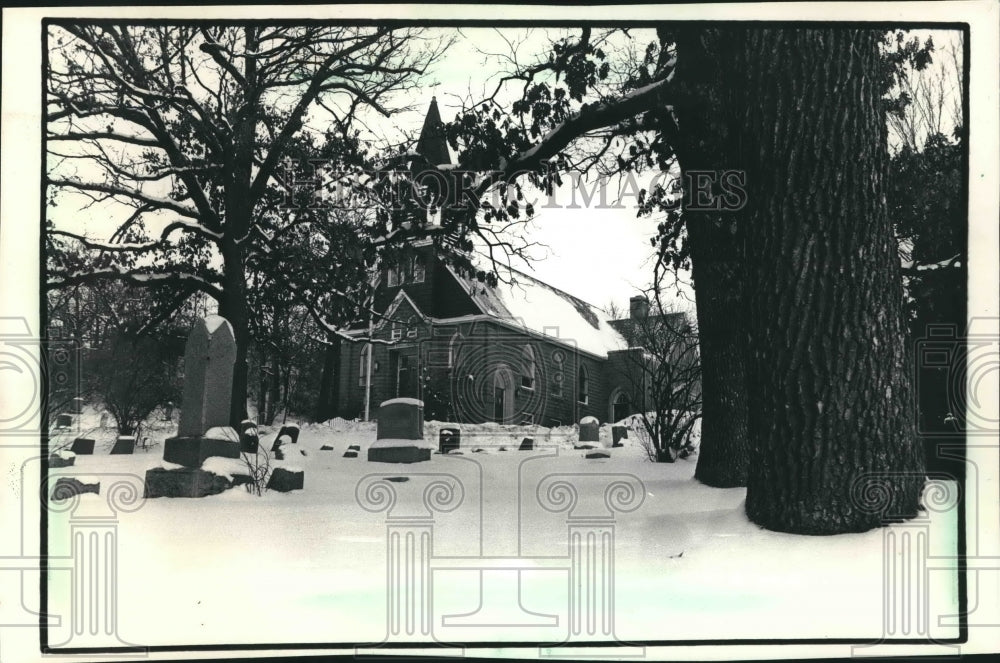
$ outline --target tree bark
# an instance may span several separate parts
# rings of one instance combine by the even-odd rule
[[[695,478],[709,486],[726,488],[746,486],[750,462],[747,422],[748,416],[744,326],[739,313],[742,309],[739,269],[740,261],[729,222],[710,219],[707,214],[688,222],[688,234],[691,252],[692,274],[695,286],[702,379],[702,429]]]
[[[246,81],[245,103],[233,121],[234,128],[231,149],[226,153],[225,230],[221,250],[224,263],[223,300],[220,304],[220,314],[228,319],[233,327],[236,340],[236,352],[231,397],[231,425],[237,427],[246,416],[246,404],[248,388],[249,310],[246,292],[245,254],[242,241],[250,231],[254,204],[251,195],[252,173],[255,138],[257,91],[257,67],[255,58],[245,58],[244,77]],[[256,28],[247,26],[245,33],[245,47],[248,52],[255,52],[257,45]]]
[[[223,299],[219,302],[219,314],[228,320],[233,329],[236,347],[236,357],[234,362],[230,409],[230,424],[236,428],[246,416],[246,401],[248,390],[248,369],[247,358],[249,345],[248,314],[248,306],[246,296],[246,287],[241,248],[233,242],[227,242],[223,245],[224,273]]]
[[[879,80],[879,32],[859,30],[796,30],[768,29],[747,32],[743,67],[735,67],[735,76],[745,81],[747,93],[742,135],[751,194],[740,232],[746,251],[746,317],[749,347],[749,435],[754,457],[750,465],[746,510],[751,520],[769,529],[803,534],[829,534],[864,531],[916,513],[924,479],[923,459],[915,438],[913,400],[905,334],[901,273],[885,198],[887,150]]]
[[[713,487],[736,487],[746,485],[750,456],[748,446],[744,323],[741,317],[741,257],[735,234],[737,210],[718,211],[697,210],[688,205],[684,212],[696,299],[702,378],[702,432],[695,478]],[[678,67],[675,79],[677,100],[675,108],[680,129],[675,150],[686,177],[696,171],[711,171],[716,177],[738,166],[738,135],[733,130],[734,107],[730,80],[731,59],[736,37],[735,30],[710,29],[685,30],[677,36]],[[689,178],[685,183],[689,198],[696,194]]]

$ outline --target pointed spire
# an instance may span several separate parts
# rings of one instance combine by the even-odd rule
[[[433,96],[417,143],[416,152],[424,157],[431,163],[437,165],[451,163],[450,157],[445,136],[444,127],[436,102],[436,97]]]

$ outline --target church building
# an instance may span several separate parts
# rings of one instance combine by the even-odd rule
[[[426,418],[460,423],[492,421],[507,424],[569,425],[591,415],[602,422],[617,421],[643,407],[647,395],[635,392],[634,374],[629,374],[630,353],[643,352],[628,343],[628,320],[609,321],[599,308],[517,270],[503,268],[495,288],[462,274],[436,253],[431,240],[415,241],[411,258],[400,266],[383,266],[377,278],[374,309],[382,315],[348,333],[374,339],[375,343],[343,343],[337,389],[337,412],[344,418],[372,417],[382,401],[398,397],[422,399]],[[447,145],[433,127],[441,121],[433,100],[416,150],[434,163],[451,163]],[[645,297],[637,296],[630,301],[630,318],[646,316],[650,311]]]

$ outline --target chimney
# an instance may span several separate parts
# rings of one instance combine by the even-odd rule
[[[639,319],[647,317],[649,312],[649,300],[643,295],[637,295],[630,298],[630,319]]]

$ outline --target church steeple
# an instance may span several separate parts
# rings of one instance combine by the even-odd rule
[[[445,136],[444,127],[436,102],[436,97],[433,96],[417,143],[416,152],[428,160],[432,165],[451,164],[450,156]]]

